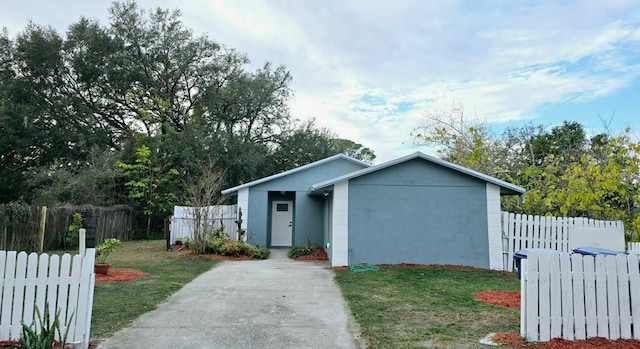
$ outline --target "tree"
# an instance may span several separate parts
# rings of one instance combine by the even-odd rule
[[[182,24],[180,12],[160,9],[149,11],[139,9],[134,1],[114,2],[111,8],[111,22],[106,27],[96,21],[83,18],[71,25],[64,38],[51,28],[30,24],[12,40],[5,30],[0,37],[0,128],[4,134],[0,141],[1,189],[3,202],[24,198],[30,200],[35,188],[20,189],[10,183],[22,182],[44,168],[55,171],[62,167],[55,165],[87,160],[91,148],[123,150],[122,156],[126,158],[144,143],[158,144],[154,151],[162,152],[176,150],[174,146],[163,147],[162,143],[185,138],[180,135],[190,125],[207,126],[198,140],[200,149],[209,150],[216,145],[216,154],[230,154],[239,158],[246,146],[248,154],[269,146],[288,120],[287,98],[290,94],[290,73],[282,66],[274,66],[268,62],[253,72],[249,68],[247,56],[221,46],[205,36],[196,37]],[[171,153],[154,154],[161,160],[175,158]]]
[[[373,150],[360,144],[350,140],[346,139],[337,138],[333,138],[331,141],[335,153],[341,153],[364,162],[372,164],[375,160],[376,156]]]
[[[335,134],[326,128],[320,128],[315,125],[315,119],[297,124],[281,133],[277,139],[278,144],[271,158],[274,166],[272,173],[277,173],[297,167],[331,156],[342,153],[344,154],[366,162],[373,162],[375,155],[372,150],[352,141],[344,139],[337,138]]]
[[[549,131],[543,126],[526,125],[520,128],[508,128],[500,138],[490,136],[487,125],[479,124],[469,125],[460,109],[455,109],[450,113],[427,113],[427,123],[421,127],[420,140],[440,145],[440,154],[445,159],[516,184],[527,189],[523,202],[513,198],[502,199],[503,209],[520,213],[563,216],[581,216],[598,219],[622,219],[627,229],[628,238],[640,239],[640,192],[638,175],[640,171],[640,142],[632,142],[629,129],[620,135],[600,134],[588,139],[581,124],[567,121]]]
[[[148,238],[151,230],[151,220],[154,213],[165,213],[173,208],[173,205],[177,202],[175,194],[162,189],[176,177],[179,173],[177,170],[172,168],[165,171],[153,159],[151,150],[147,145],[143,145],[136,150],[136,155],[135,162],[130,164],[118,160],[115,165],[117,170],[123,174],[128,181],[124,184],[129,190],[128,197],[133,200],[136,207],[140,208],[147,218],[147,224],[146,229]]]
[[[211,221],[213,206],[221,203],[220,192],[223,188],[224,178],[224,174],[218,170],[213,165],[202,164],[203,171],[201,175],[194,180],[184,184],[186,189],[185,194],[184,201],[186,205],[190,206],[189,212],[193,218],[192,237],[193,241],[190,241],[191,249],[197,254],[201,254],[205,253],[210,234],[213,228],[213,222]]]
[[[63,163],[57,162],[49,166],[42,167],[34,177],[30,178],[27,182],[29,186],[34,188],[34,202],[49,206],[69,204],[76,205],[92,204],[99,206],[110,206],[120,204],[126,201],[126,196],[123,196],[121,189],[122,182],[122,174],[116,171],[115,164],[119,155],[114,151],[101,151],[94,146],[85,161],[79,161]]]
[[[496,147],[490,129],[485,125],[477,121],[471,121],[464,115],[464,108],[461,104],[457,105],[454,103],[451,109],[446,111],[432,110],[427,111],[423,123],[415,129],[416,143],[436,146],[438,153],[443,159],[493,176],[508,170],[499,165],[503,154],[500,148]]]

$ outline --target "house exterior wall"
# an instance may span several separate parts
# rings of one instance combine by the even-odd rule
[[[420,159],[415,159],[349,180],[348,185],[348,252],[349,264],[367,263],[380,264],[414,263],[419,264],[449,264],[466,265],[484,268],[489,268],[487,216],[487,189],[484,181],[460,173]]]
[[[311,243],[320,245],[324,243],[323,235],[324,227],[323,211],[324,207],[324,198],[306,195],[308,190],[311,185],[355,171],[362,169],[366,166],[344,159],[336,159],[336,160],[318,165],[298,172],[249,187],[248,204],[248,218],[247,233],[250,239],[250,243],[262,246],[269,246],[271,225],[270,220],[271,201],[269,193],[273,197],[282,191],[293,194],[294,200],[293,245],[304,245],[308,238]]]

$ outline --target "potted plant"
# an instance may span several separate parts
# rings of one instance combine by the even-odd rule
[[[110,253],[114,251],[116,247],[121,245],[120,240],[115,238],[107,238],[100,244],[96,248],[96,262],[94,268],[94,273],[107,275],[111,263],[107,263],[106,260]]]

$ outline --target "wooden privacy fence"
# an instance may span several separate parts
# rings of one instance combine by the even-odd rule
[[[0,204],[0,250],[44,251],[64,248],[62,244],[63,238],[72,222],[74,213],[81,213],[84,219],[91,215],[96,217],[95,224],[96,235],[94,240],[98,243],[107,238],[117,238],[123,241],[131,240],[133,236],[132,229],[132,223],[133,211],[131,207],[123,205],[108,207],[99,207],[90,205],[74,206],[69,205],[51,208],[44,206],[33,206],[18,204]]]
[[[502,248],[504,270],[513,271],[514,267],[513,254],[519,250],[527,248],[545,248],[557,250],[563,252],[571,252],[570,235],[571,230],[581,229],[600,228],[604,231],[609,229],[614,234],[622,238],[621,242],[624,250],[624,226],[622,221],[608,221],[574,217],[558,217],[516,214],[502,211],[502,227],[503,249]],[[606,240],[607,236],[602,238]]]
[[[85,254],[71,257],[68,253],[61,256],[21,252],[11,251],[0,251],[0,277],[2,281],[0,292],[0,340],[16,340],[20,338],[21,330],[21,321],[28,325],[34,324],[35,330],[40,328],[37,322],[36,307],[43,317],[46,304],[49,308],[48,312],[52,322],[58,312],[62,335],[68,330],[67,342],[78,348],[88,348],[95,277],[93,270],[95,257],[95,249],[86,249]]]
[[[237,226],[236,224],[238,205],[218,205],[216,206],[210,206],[204,209],[208,214],[208,218],[201,220],[205,230],[209,231],[222,226],[224,231],[232,238],[237,239]],[[174,214],[171,218],[169,229],[170,229],[170,243],[174,243],[178,240],[183,241],[186,239],[193,239],[194,221],[194,207],[174,206]]]
[[[566,253],[529,253],[527,259],[522,260],[521,295],[521,335],[530,341],[548,341],[554,338],[562,338],[570,340],[594,337],[602,337],[610,339],[640,339],[640,275],[637,255],[596,256],[570,255]]]

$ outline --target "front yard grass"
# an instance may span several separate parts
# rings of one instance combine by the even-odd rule
[[[133,281],[101,283],[96,283],[94,297],[91,331],[91,340],[99,340],[109,337],[122,328],[128,325],[136,318],[142,314],[155,309],[158,304],[166,299],[173,293],[202,273],[212,268],[219,261],[210,259],[190,258],[174,258],[179,252],[167,252],[164,239],[152,241],[135,241],[123,242],[109,257],[108,261],[112,264],[111,268],[128,268],[142,271],[148,274],[145,278]]]
[[[347,270],[336,270],[336,279],[370,348],[480,348],[479,340],[492,332],[519,332],[519,311],[486,304],[475,300],[473,294],[489,290],[519,290],[519,281],[515,274],[482,270],[467,269],[394,267],[368,272],[354,272]]]

